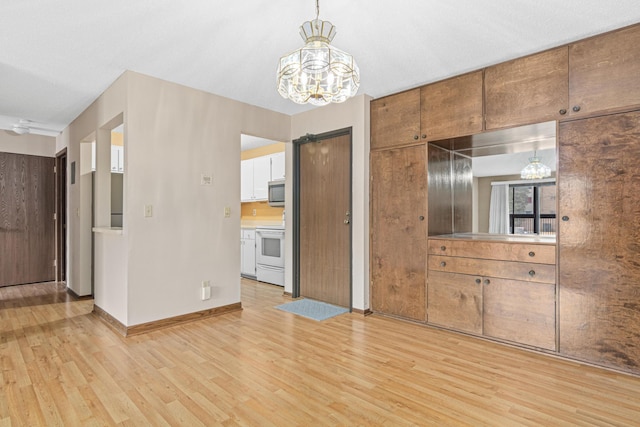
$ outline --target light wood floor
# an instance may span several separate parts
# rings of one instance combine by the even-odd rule
[[[436,425],[549,426],[574,425],[619,426],[640,425],[640,378],[633,377],[383,317],[345,314],[320,323],[272,308],[287,300],[279,287],[242,280],[243,311],[124,339],[91,314],[92,300],[73,301],[57,284],[19,286],[0,289],[0,349],[1,361],[0,426],[204,425],[289,426],[363,425],[370,426]]]

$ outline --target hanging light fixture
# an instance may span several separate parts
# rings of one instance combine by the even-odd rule
[[[534,151],[534,156],[529,158],[529,163],[522,169],[521,174],[521,178],[530,180],[533,179],[540,179],[549,177],[551,175],[551,171],[549,167],[541,163],[538,157],[536,157],[536,152]]]
[[[277,74],[277,81],[278,91],[282,96],[300,104],[308,103],[320,106],[333,102],[338,103],[343,102],[357,93],[360,80],[358,67],[353,57],[347,53],[329,45],[336,33],[335,27],[328,21],[319,20],[319,0],[316,0],[316,16],[315,20],[304,22],[300,28],[300,34],[305,42],[304,46],[280,58]]]

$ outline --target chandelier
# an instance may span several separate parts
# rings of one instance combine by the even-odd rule
[[[522,169],[521,174],[521,178],[530,180],[533,179],[540,179],[549,177],[551,175],[551,171],[549,167],[541,163],[538,157],[536,157],[536,153],[534,150],[534,156],[529,158],[529,163]]]
[[[357,93],[360,80],[358,67],[353,57],[349,54],[329,45],[336,33],[335,27],[328,21],[319,20],[319,0],[316,0],[316,18],[311,21],[304,22],[300,28],[300,34],[305,42],[304,46],[280,58],[277,74],[277,87],[281,96],[299,104],[309,103],[315,105],[322,106],[332,102],[337,103],[343,102]]]

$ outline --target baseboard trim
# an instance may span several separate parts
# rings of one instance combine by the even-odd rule
[[[90,295],[80,296],[74,291],[71,288],[67,287],[66,288],[66,292],[70,295],[77,300],[81,300],[92,299],[94,295]]]
[[[285,292],[287,291],[283,292],[283,296],[290,297],[292,297],[292,293],[290,292]]]
[[[131,326],[126,329],[126,336],[130,336],[137,335],[149,332],[194,321],[211,317],[217,316],[228,313],[242,310],[241,302],[232,304],[177,316],[150,322]]]
[[[97,316],[101,320],[121,335],[123,336],[127,336],[127,327],[108,313],[104,310],[98,306],[94,304],[93,309],[93,314]]]
[[[203,319],[242,310],[242,304],[239,302],[233,304],[200,311],[183,315],[173,317],[127,327],[108,313],[98,306],[94,304],[93,313],[105,323],[121,335],[125,337],[142,334],[153,331]]]
[[[360,309],[352,308],[352,312],[358,314],[360,314],[364,316],[368,316],[374,313],[369,309],[365,309],[365,310]]]

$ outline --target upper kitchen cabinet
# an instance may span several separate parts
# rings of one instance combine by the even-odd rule
[[[370,121],[371,119],[371,150],[393,147],[414,143],[421,139],[420,128],[420,87],[412,90],[378,99],[371,102]]]
[[[271,175],[270,173],[271,180],[280,180],[285,179],[285,152],[280,152],[269,155],[271,167]]]
[[[568,59],[567,46],[551,50],[488,67],[485,71],[485,122],[487,130],[561,119],[567,113],[568,105]]]
[[[597,112],[640,106],[640,82],[638,71],[640,67],[640,24],[582,41],[569,45],[570,108],[569,115],[574,116],[585,115],[592,115]]]
[[[428,140],[434,140],[473,134],[482,131],[483,107],[483,70],[478,71],[428,85],[421,88],[421,130]]]
[[[263,201],[267,200],[268,194],[268,183],[271,178],[270,158],[266,156],[241,161],[241,202],[246,202]]]

